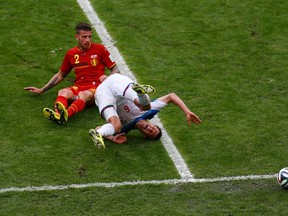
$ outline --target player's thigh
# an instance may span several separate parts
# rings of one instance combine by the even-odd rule
[[[111,107],[116,110],[116,100],[114,96],[110,91],[109,89],[105,89],[108,91],[100,91],[102,90],[98,88],[95,95],[95,103],[98,107],[99,108],[99,112],[104,118],[103,113],[108,107]],[[104,119],[108,120],[108,118],[106,118]]]
[[[70,87],[66,88],[65,88],[58,91],[58,96],[63,96],[67,98],[68,99],[73,99],[74,98],[74,94]]]
[[[89,90],[83,90],[85,91],[80,91],[78,94],[78,98],[86,102],[87,102],[93,99],[93,93]]]

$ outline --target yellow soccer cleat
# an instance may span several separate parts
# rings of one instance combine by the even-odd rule
[[[61,102],[57,102],[55,106],[58,111],[60,114],[60,119],[62,125],[63,123],[63,125],[67,123],[68,119],[68,113],[65,107]]]
[[[132,83],[132,89],[139,94],[150,94],[155,92],[156,91],[155,88],[150,85],[143,85],[134,83],[133,85]]]
[[[105,145],[102,137],[101,134],[100,134],[94,129],[90,129],[89,132],[90,135],[94,144],[96,147],[97,148],[101,149],[105,149]]]
[[[56,122],[57,124],[61,124],[60,115],[61,114],[56,113],[56,112],[49,108],[44,108],[43,111],[43,115],[49,120]]]

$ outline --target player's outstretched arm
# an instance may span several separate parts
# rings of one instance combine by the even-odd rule
[[[24,91],[25,90],[38,94],[45,93],[43,92],[47,91],[55,86],[59,83],[64,79],[66,75],[64,74],[60,71],[54,75],[47,84],[42,87],[43,88],[31,87],[24,87]]]
[[[177,106],[185,113],[187,121],[189,125],[193,122],[196,124],[200,124],[201,122],[200,118],[188,108],[179,96],[175,93],[170,93],[166,95],[159,98],[157,99],[165,103],[171,103]]]
[[[109,76],[113,74],[120,73],[121,75],[121,73],[117,65],[113,66],[110,70],[110,74],[108,75],[104,75],[100,76],[99,80],[101,81],[99,82],[104,82],[105,79]]]
[[[113,142],[118,144],[122,144],[127,141],[127,138],[125,134],[123,133],[120,134],[103,137]]]
[[[29,86],[31,87],[24,87],[24,90],[32,92],[37,94],[41,94],[42,93],[42,89],[35,87]]]
[[[121,74],[120,70],[116,64],[115,66],[113,66],[110,70],[110,76],[111,74],[120,73]]]

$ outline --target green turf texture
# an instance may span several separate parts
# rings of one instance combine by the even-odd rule
[[[159,115],[165,127],[193,174],[197,178],[214,178],[228,176],[274,174],[287,165],[287,102],[287,67],[288,3],[284,1],[218,1],[161,0],[149,1],[98,1],[91,1],[132,71],[140,83],[149,83],[157,88],[156,97],[172,92],[178,94],[185,102],[203,121],[201,125],[187,125],[184,114],[176,107],[168,106]],[[43,107],[52,107],[58,90],[72,84],[69,79],[42,95],[34,95],[22,89],[26,86],[42,87],[58,70],[67,49],[76,45],[74,25],[82,21],[88,21],[76,1],[2,0],[0,4],[0,25],[1,29],[0,46],[0,87],[1,93],[0,114],[0,188],[91,183],[96,182],[115,182],[145,180],[159,180],[179,178],[177,171],[161,143],[144,140],[138,132],[131,133],[125,145],[117,145],[107,141],[106,151],[100,151],[94,147],[88,134],[89,129],[103,123],[96,108],[89,108],[70,119],[66,128],[45,120],[42,114]],[[0,215],[7,215],[114,215],[281,215],[285,211],[287,191],[280,188],[275,179],[232,182],[170,185],[127,186],[118,188],[98,188],[44,192],[15,192],[0,194]],[[94,41],[99,42],[95,30]]]

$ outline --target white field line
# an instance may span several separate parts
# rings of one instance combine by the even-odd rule
[[[122,73],[130,77],[133,81],[137,82],[135,77],[129,68],[119,51],[115,45],[116,42],[113,40],[107,31],[103,23],[98,16],[92,6],[89,0],[76,0],[86,15],[93,27],[94,27],[102,42],[107,48],[111,54],[116,60],[119,68]],[[173,162],[178,172],[182,179],[186,179],[193,178],[193,176],[184,160],[178,151],[172,140],[164,128],[159,118],[157,116],[153,118],[152,122],[158,125],[162,129],[162,136],[161,140],[165,148]]]
[[[193,176],[190,172],[186,164],[176,148],[172,140],[164,129],[163,130],[163,136],[161,140],[163,144],[169,155],[173,161],[182,179],[155,180],[143,181],[121,182],[99,183],[76,184],[53,186],[46,185],[44,186],[39,186],[17,187],[13,187],[0,189],[1,194],[9,192],[22,192],[45,191],[61,190],[74,189],[89,188],[98,187],[104,187],[108,188],[124,186],[142,185],[155,184],[178,184],[191,183],[220,182],[240,180],[267,179],[276,178],[277,174],[263,175],[252,175],[242,176],[226,177],[206,179],[206,178],[197,179],[193,178]],[[96,29],[99,36],[105,45],[109,50],[113,56],[117,57],[117,63],[121,71],[128,75],[131,79],[136,81],[136,79],[126,64],[124,60],[120,54],[118,50],[114,45],[114,42],[109,35],[104,27],[104,26],[96,14],[88,0],[77,0],[79,4],[87,16],[91,23]],[[163,126],[159,118],[154,118],[156,123],[162,128]]]
[[[161,180],[157,181],[157,180],[144,181],[122,182],[100,183],[75,184],[66,185],[52,186],[41,186],[37,187],[33,186],[25,187],[21,188],[15,187],[0,189],[0,194],[6,193],[9,192],[21,192],[46,191],[61,190],[74,189],[89,188],[102,187],[109,188],[125,186],[145,185],[154,184],[152,185],[159,184],[167,184],[171,185],[175,184],[194,183],[221,182],[230,181],[243,180],[268,179],[275,178],[275,183],[277,174],[271,174],[269,175],[254,175],[242,176],[226,177],[206,179],[205,178],[199,179],[192,178],[186,179],[175,179]]]

